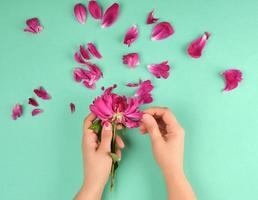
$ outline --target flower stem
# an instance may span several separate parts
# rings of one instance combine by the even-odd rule
[[[112,191],[114,186],[115,178],[115,170],[116,170],[115,166],[116,162],[112,161],[111,174],[110,173],[111,178],[110,185],[110,191]],[[115,140],[116,136],[116,124],[113,124],[113,129],[112,133],[113,133],[112,137],[111,148],[111,153],[116,153],[116,144]]]

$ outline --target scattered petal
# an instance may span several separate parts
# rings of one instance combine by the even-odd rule
[[[151,39],[154,40],[161,40],[167,38],[173,34],[174,33],[174,29],[173,28],[169,22],[161,22],[154,26],[154,27],[152,31]]]
[[[170,65],[169,67],[168,61],[164,61],[164,62],[158,64],[154,64],[148,65],[148,70],[157,78],[161,78],[161,77],[165,79],[167,79],[169,75]]]
[[[123,56],[123,63],[127,65],[128,65],[129,68],[135,68],[138,64],[139,66],[139,57],[138,53],[130,53],[128,54]]]
[[[34,93],[39,97],[45,100],[47,100],[51,99],[51,97],[47,92],[41,85],[38,89],[34,89]]]
[[[243,78],[242,77],[242,72],[240,70],[236,69],[231,69],[224,71],[222,74],[222,75],[224,78],[225,82],[225,86],[224,91],[230,91],[236,88],[237,88],[238,84],[239,83],[241,82]]]
[[[75,111],[75,104],[74,103],[70,103],[70,107],[71,113],[74,113]]]
[[[112,25],[117,19],[119,15],[119,4],[117,3],[115,3],[111,5],[105,12],[102,19],[102,27],[108,27]]]
[[[124,44],[125,44],[129,47],[131,44],[132,43],[138,38],[138,29],[136,25],[133,25],[133,26],[129,28],[124,38]]]
[[[101,19],[102,17],[102,11],[97,1],[93,0],[90,0],[88,4],[88,8],[91,15],[94,19]]]
[[[154,14],[154,10],[152,10],[148,15],[147,17],[146,24],[152,24],[156,22],[157,20],[158,22],[158,18],[155,18],[153,12]]]
[[[96,46],[92,43],[89,43],[87,44],[89,52],[95,57],[99,59],[103,58],[102,57],[102,56],[98,50],[97,50]]]
[[[197,38],[197,39],[190,43],[190,45],[188,47],[188,53],[191,57],[196,58],[197,58],[201,57],[203,49],[205,48],[206,43],[210,36],[210,33],[206,32],[201,36]]]
[[[154,86],[153,86],[151,81],[150,80],[146,80],[142,82],[140,79],[139,83],[139,87],[136,92],[135,95],[135,96],[138,100],[140,105],[141,104],[147,104],[152,102],[153,100],[151,92],[153,90]]]
[[[23,112],[23,108],[21,104],[16,104],[13,109],[12,112],[12,119],[15,120],[20,117],[21,117],[21,116]]]
[[[33,115],[31,116],[35,116],[43,112],[43,109],[35,108],[37,109],[33,109],[31,114]]]
[[[84,46],[80,45],[80,52],[83,58],[87,60],[91,59],[90,58],[90,56],[88,50],[83,47]]]
[[[36,107],[39,106],[38,102],[33,98],[29,98],[28,100],[28,104],[29,104]]]
[[[26,22],[27,26],[24,30],[26,32],[30,32],[34,34],[41,32],[43,29],[43,27],[41,26],[38,18],[30,18],[32,19],[28,19]]]
[[[142,82],[140,79],[138,83],[127,83],[126,86],[131,87],[138,87]]]
[[[86,8],[80,3],[79,3],[75,5],[74,8],[74,12],[75,16],[79,23],[84,24],[86,20],[87,15]]]

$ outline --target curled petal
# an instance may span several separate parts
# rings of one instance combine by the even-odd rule
[[[74,58],[78,63],[86,65],[84,64],[86,64],[86,60],[85,62],[81,54],[77,52],[74,54]]]
[[[34,92],[36,95],[44,100],[48,100],[52,98],[51,97],[45,89],[41,86],[37,89],[34,89]]]
[[[40,109],[36,108],[38,109],[33,109],[31,114],[33,115],[31,116],[35,116],[43,112],[43,109]]]
[[[88,8],[91,15],[94,19],[101,19],[102,17],[102,11],[97,1],[93,0],[90,0],[88,4]]]
[[[117,19],[119,15],[119,4],[117,3],[115,3],[111,5],[105,12],[102,19],[102,27],[108,27],[112,25]]]
[[[157,20],[158,22],[158,18],[155,18],[153,14],[154,12],[154,10],[152,10],[148,15],[147,17],[146,24],[152,24],[156,22]]]
[[[70,107],[71,113],[74,113],[75,111],[75,104],[74,103],[70,103]]]
[[[169,67],[168,61],[164,61],[164,62],[158,64],[154,64],[148,65],[148,70],[157,78],[161,78],[161,77],[165,79],[167,79],[169,75],[170,65]]]
[[[30,32],[35,34],[41,32],[43,29],[43,27],[41,26],[38,18],[30,18],[32,19],[28,19],[26,22],[27,26],[24,30],[26,32]]]
[[[102,56],[98,50],[97,50],[96,46],[92,43],[89,43],[87,44],[89,52],[95,57],[99,59],[103,58],[102,57]]]
[[[87,60],[91,59],[90,58],[90,56],[88,50],[83,47],[84,46],[80,45],[80,52],[83,58]]]
[[[28,100],[28,104],[29,104],[36,107],[39,106],[38,102],[33,98],[29,98]]]
[[[123,56],[123,63],[127,65],[131,68],[135,68],[138,64],[139,66],[139,57],[138,53],[130,53],[128,54]]]
[[[194,58],[198,58],[201,57],[203,49],[205,48],[206,43],[210,36],[210,33],[206,32],[201,36],[197,38],[197,39],[190,43],[190,45],[189,45],[187,50],[189,55]]]
[[[21,117],[21,116],[23,112],[23,108],[21,104],[17,104],[13,107],[12,112],[12,119],[15,120],[20,117]]]
[[[86,8],[80,3],[79,3],[75,5],[74,8],[74,13],[76,18],[79,23],[84,24],[86,20],[87,15]]]
[[[170,36],[174,33],[174,29],[173,28],[169,22],[161,22],[154,26],[154,27],[152,31],[151,39],[154,40],[161,40],[166,38]]]
[[[152,102],[153,100],[151,92],[153,90],[154,86],[153,86],[151,81],[150,80],[146,80],[142,82],[140,81],[139,83],[139,87],[136,92],[135,95],[136,98],[137,96],[139,103],[140,104],[147,104]]]
[[[129,47],[130,45],[130,44],[134,42],[138,37],[138,29],[136,25],[133,25],[133,26],[129,28],[124,38],[124,44],[128,45]]]
[[[224,91],[230,91],[236,88],[237,88],[239,82],[241,82],[243,78],[242,77],[242,72],[240,70],[236,69],[231,69],[224,71],[222,74],[222,75],[224,78],[225,82],[225,86]]]
[[[138,83],[127,83],[126,86],[129,87],[137,87],[142,83],[141,78]]]

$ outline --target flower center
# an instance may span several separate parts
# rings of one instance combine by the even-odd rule
[[[116,123],[122,123],[123,119],[123,114],[119,112],[117,114],[116,112],[113,116],[112,121],[114,121]]]

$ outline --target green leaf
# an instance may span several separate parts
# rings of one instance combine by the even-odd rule
[[[100,134],[102,130],[101,120],[97,119],[99,120],[95,120],[89,128],[90,129],[94,131],[95,133]]]
[[[111,157],[114,163],[121,161],[120,160],[120,158],[114,153],[109,153],[109,154]]]

